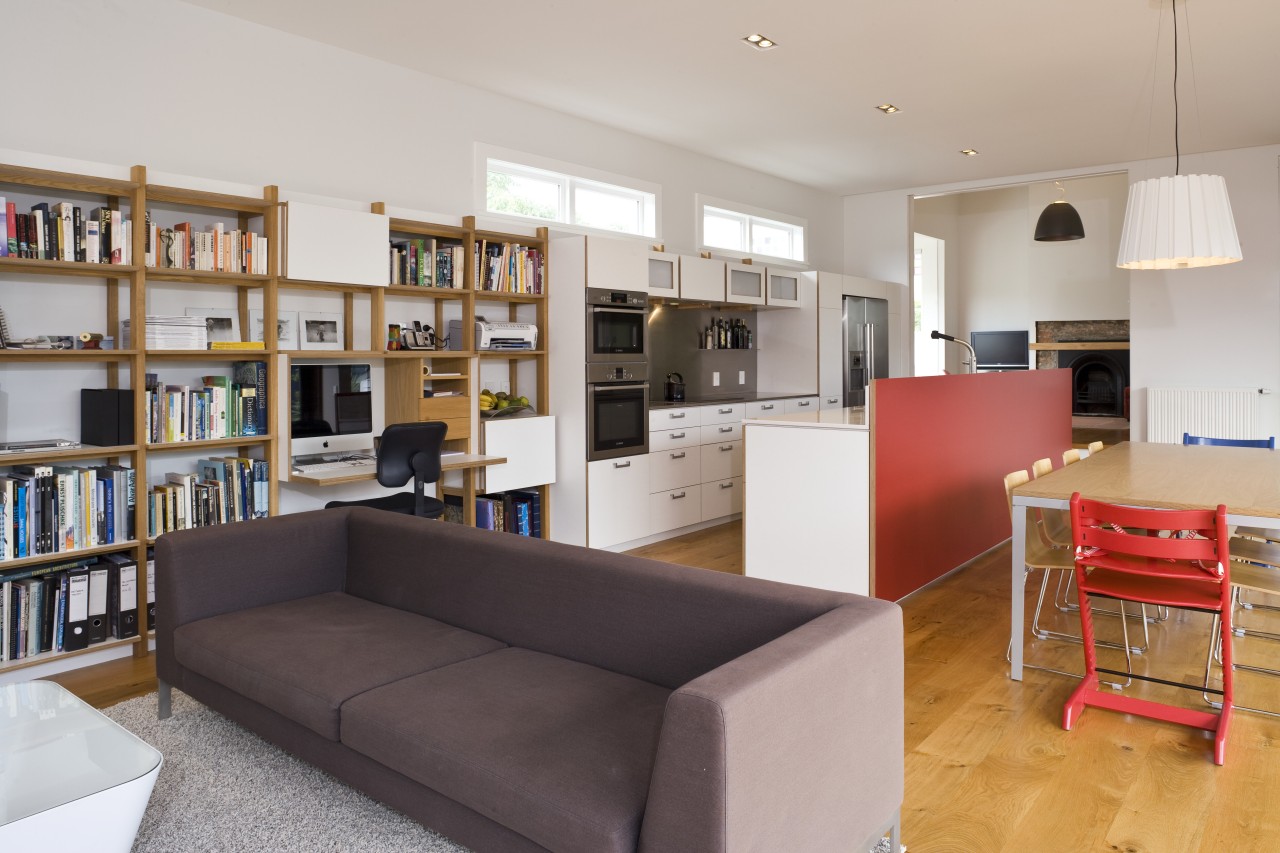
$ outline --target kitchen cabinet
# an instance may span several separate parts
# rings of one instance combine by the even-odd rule
[[[707,444],[717,442],[741,440],[742,434],[742,425],[740,420],[733,423],[724,423],[701,426],[701,444]]]
[[[648,257],[648,293],[651,297],[668,298],[678,298],[680,294],[680,272],[679,268],[680,258],[677,254],[664,252],[650,251]]]
[[[650,495],[650,515],[652,530],[654,534],[695,524],[702,520],[702,486],[695,485],[656,493]]]
[[[726,265],[725,261],[693,256],[681,255],[679,264],[680,284],[680,298],[686,300],[697,300],[717,302],[724,302],[726,293]]]
[[[726,423],[737,423],[742,420],[745,407],[742,403],[702,407],[700,414],[699,423],[703,426]]]
[[[643,454],[624,458],[600,460],[588,463],[588,543],[589,547],[604,548],[648,536],[650,530],[650,457]]]
[[[797,308],[801,306],[801,296],[800,273],[793,270],[766,267],[766,304],[772,307],[788,307]]]
[[[819,408],[823,411],[844,408],[842,394],[835,394],[833,395],[824,395],[820,396]]]
[[[819,408],[819,397],[792,398],[784,401],[784,413],[789,414],[817,411]]]
[[[700,449],[701,463],[701,482],[719,481],[733,477],[741,477],[743,473],[743,444],[741,440],[734,440],[701,445]]]
[[[698,447],[701,441],[701,433],[698,426],[690,427],[674,427],[650,432],[650,438],[649,445],[651,453],[681,448]]]
[[[700,423],[700,407],[691,406],[689,407],[663,407],[650,410],[649,415],[649,432],[666,429],[685,428],[691,427],[696,429]]]
[[[739,476],[721,481],[704,483],[701,487],[702,515],[704,519],[720,518],[741,513],[743,509],[743,478]]]
[[[669,490],[701,483],[701,455],[696,448],[678,448],[650,453],[650,480],[649,489],[650,493]]]
[[[745,407],[745,417],[752,418],[783,414],[784,412],[784,405],[782,400],[765,400],[763,401],[756,401],[747,403]]]
[[[766,267],[740,263],[726,263],[726,289],[724,300],[730,303],[764,305],[766,301],[765,292],[765,283]]]
[[[818,351],[819,355],[818,374],[818,391],[820,396],[843,396],[843,339],[842,312],[839,307],[832,308],[820,307],[818,313]]]
[[[648,261],[649,249],[642,243],[635,240],[590,236],[586,240],[586,283],[591,287],[611,290],[639,292],[644,293],[648,291]]]

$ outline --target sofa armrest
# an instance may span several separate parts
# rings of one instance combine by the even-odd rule
[[[904,695],[902,615],[899,606],[870,598],[843,605],[685,685],[671,695],[666,707],[640,839],[642,853],[685,851],[704,853],[738,853],[750,850],[848,851],[890,821],[902,803],[904,779]]]
[[[160,536],[156,543],[157,649],[162,654],[172,649],[171,635],[181,625],[229,612],[344,589],[347,560],[347,509],[333,509],[173,532]]]

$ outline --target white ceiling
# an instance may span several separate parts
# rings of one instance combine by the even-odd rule
[[[596,0],[448,2],[385,0],[187,0],[197,5],[427,73],[474,85],[839,194],[1082,168],[1172,154],[1172,17],[1168,0],[660,0],[624,3]],[[1182,154],[1279,143],[1280,4],[1273,0],[1180,0]],[[764,33],[780,46],[759,52],[739,40],[751,32]],[[1212,170],[1211,158],[1192,157],[1182,170]],[[903,110],[888,117],[873,108],[884,101]],[[976,158],[958,154],[966,146],[981,151]]]

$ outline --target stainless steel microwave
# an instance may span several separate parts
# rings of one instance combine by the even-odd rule
[[[647,320],[647,294],[630,291],[615,291],[599,288],[586,288],[586,359],[588,363],[642,362],[647,360],[648,335]]]

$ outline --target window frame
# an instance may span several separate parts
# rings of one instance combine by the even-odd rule
[[[661,185],[651,183],[533,155],[476,144],[476,185],[477,208],[483,211],[486,218],[546,227],[571,233],[596,234],[654,242],[661,242]],[[487,183],[490,171],[558,183],[558,211],[555,219],[488,209]],[[652,234],[618,230],[577,223],[577,194],[579,188],[632,200],[638,205],[637,221],[641,228],[652,229]]]
[[[774,211],[698,194],[696,198],[695,222],[699,249],[729,256],[808,269],[808,220]],[[766,254],[752,251],[753,227],[757,224],[781,227],[791,232],[792,245],[799,239],[799,258]],[[735,249],[711,245],[706,241],[705,220],[709,209],[715,213],[727,214],[727,218],[739,218],[742,222],[742,236],[746,249]]]

